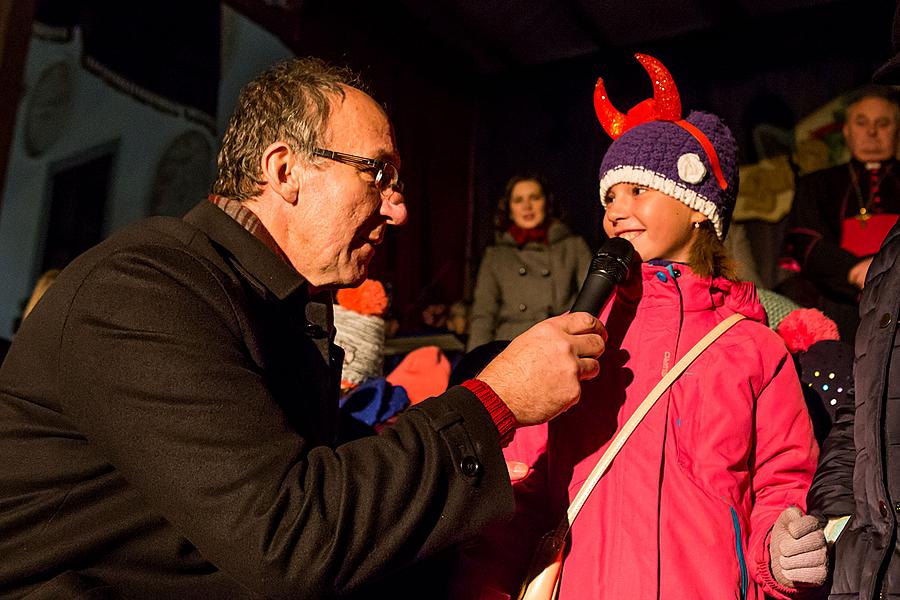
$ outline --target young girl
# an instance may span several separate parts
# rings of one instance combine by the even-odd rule
[[[606,235],[630,239],[643,264],[633,264],[630,275],[601,315],[609,335],[598,378],[585,384],[581,402],[547,425],[521,429],[505,452],[507,459],[531,465],[531,475],[514,485],[517,507],[515,520],[494,538],[494,546],[474,561],[496,588],[514,594],[540,535],[554,528],[617,431],[667,371],[713,327],[735,311],[747,316],[719,338],[681,375],[644,418],[593,491],[571,529],[559,586],[560,599],[737,598],[795,598],[825,577],[825,544],[813,518],[801,514],[816,464],[817,448],[794,366],[781,338],[764,325],[764,313],[752,284],[737,281],[722,244],[734,206],[738,183],[735,140],[723,122],[713,114],[693,112],[683,121],[677,92],[663,67],[647,57],[638,56],[659,83],[655,96],[623,116],[610,107],[600,80],[597,92],[598,116],[616,140],[604,158],[600,173],[600,199],[606,209],[603,225]]]

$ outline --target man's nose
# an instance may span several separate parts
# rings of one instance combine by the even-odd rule
[[[408,214],[403,193],[392,189],[387,195],[382,198],[382,205],[381,214],[386,217],[389,225],[401,226],[405,224],[408,218]]]

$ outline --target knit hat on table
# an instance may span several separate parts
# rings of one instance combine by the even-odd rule
[[[385,324],[383,316],[387,308],[387,297],[381,283],[374,280],[366,280],[357,288],[339,290],[336,295],[337,303],[334,307],[334,322],[336,331],[334,343],[343,349],[345,354],[341,380],[341,388],[354,388],[368,379],[381,376],[383,367],[385,331]]]
[[[619,183],[637,184],[661,192],[677,199],[708,217],[721,240],[726,235],[737,198],[738,180],[737,147],[732,133],[720,118],[710,113],[694,111],[685,119],[681,118],[681,106],[677,90],[670,74],[659,61],[645,55],[636,55],[654,80],[654,98],[645,100],[623,115],[614,109],[607,98],[602,79],[598,80],[594,101],[598,117],[606,130],[615,140],[605,155],[600,168],[600,201],[606,207],[606,195],[610,188]]]

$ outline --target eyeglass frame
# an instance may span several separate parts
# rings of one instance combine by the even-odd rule
[[[390,162],[376,159],[358,156],[321,148],[315,148],[311,151],[313,155],[325,158],[356,167],[366,167],[362,170],[376,170],[374,183],[377,189],[383,194],[387,193],[389,189],[402,194],[405,187],[399,176],[399,169]],[[388,183],[386,187],[381,188],[381,181],[384,177],[386,167],[389,166],[396,174],[396,181]]]

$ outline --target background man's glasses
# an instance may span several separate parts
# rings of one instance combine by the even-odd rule
[[[381,193],[386,193],[389,189],[399,193],[403,193],[404,183],[400,181],[398,169],[392,163],[376,159],[362,157],[320,148],[316,148],[311,152],[315,155],[353,166],[363,171],[369,171],[375,174],[374,183]]]

